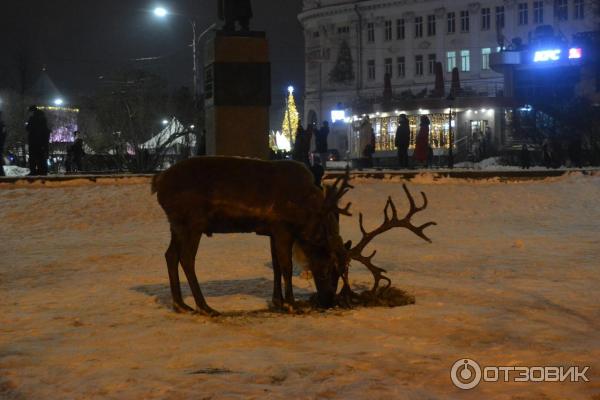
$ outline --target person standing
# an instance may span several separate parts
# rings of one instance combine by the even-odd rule
[[[416,145],[414,155],[415,162],[424,165],[428,165],[429,151],[429,133],[430,121],[427,116],[423,115],[420,122],[420,129],[416,139]]]
[[[82,160],[84,155],[85,157],[85,152],[83,146],[83,141],[80,136],[80,132],[76,131],[74,134],[75,141],[71,148],[71,153],[72,161],[71,166],[74,172],[80,172],[83,170],[82,165]]]
[[[530,169],[531,164],[530,155],[529,149],[527,144],[523,144],[521,150],[521,168],[524,169]]]
[[[328,138],[330,131],[328,121],[323,121],[321,128],[315,133],[316,150],[319,155],[321,162],[321,166],[326,169],[326,165],[328,158],[329,153],[328,144]]]
[[[408,168],[408,151],[410,143],[410,126],[408,118],[405,114],[401,114],[398,120],[398,127],[396,131],[395,141],[395,145],[397,149],[398,155],[398,159],[400,168]]]
[[[28,120],[26,129],[28,133],[29,155],[29,159],[30,175],[36,175],[45,176],[48,172],[48,166],[47,162],[49,153],[49,148],[50,130],[44,112],[34,105],[29,108],[30,116]]]
[[[551,168],[552,164],[552,152],[549,138],[544,138],[543,142],[542,143],[542,149],[544,166],[548,169]]]
[[[310,150],[310,146],[312,138],[312,125],[308,126],[306,131],[299,122],[297,129],[293,151],[293,159],[304,164],[309,168],[310,168],[309,154]]]
[[[3,153],[7,135],[6,129],[2,117],[2,113],[0,110],[0,176],[5,176],[4,169],[4,158]]]
[[[357,155],[359,159],[359,168],[368,167],[370,163],[370,159],[372,158],[372,139],[374,132],[370,120],[367,115],[363,120],[360,127],[359,132],[359,139],[358,144]]]

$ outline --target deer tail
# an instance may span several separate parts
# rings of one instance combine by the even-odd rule
[[[156,173],[152,178],[151,189],[151,193],[153,194],[157,193],[158,189],[157,185],[158,186],[162,173]]]

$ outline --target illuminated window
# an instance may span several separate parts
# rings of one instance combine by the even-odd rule
[[[491,48],[484,48],[481,50],[482,58],[482,70],[489,70],[490,68],[490,60]]]
[[[461,70],[464,72],[469,72],[470,70],[470,50],[462,50],[461,53]]]
[[[452,72],[455,67],[456,69],[456,52],[452,51],[451,52],[447,52],[447,68],[448,72]]]

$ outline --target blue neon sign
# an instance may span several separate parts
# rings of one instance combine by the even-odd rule
[[[534,52],[533,62],[538,63],[556,62],[566,58],[570,60],[577,60],[583,58],[583,52],[582,48],[568,48],[567,58],[563,53],[563,49],[551,49],[539,50]]]

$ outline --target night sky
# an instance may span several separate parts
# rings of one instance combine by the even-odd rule
[[[195,15],[200,32],[217,20],[217,0],[101,0],[3,0],[0,12],[0,86],[5,87],[14,76],[15,54],[24,49],[32,57],[33,75],[45,64],[50,76],[66,98],[91,94],[101,81],[99,76],[105,76],[122,67],[141,68],[148,69],[166,78],[172,86],[191,86],[192,73],[191,40],[192,32],[187,16]],[[253,0],[254,16],[252,30],[266,30],[270,43],[272,64],[273,106],[272,113],[277,113],[285,101],[286,87],[291,84],[299,88],[304,85],[303,44],[302,31],[297,17],[302,5],[302,0]],[[159,20],[151,13],[158,4],[182,15]],[[301,103],[301,93],[297,93],[297,101]],[[135,59],[156,58],[140,62]]]

